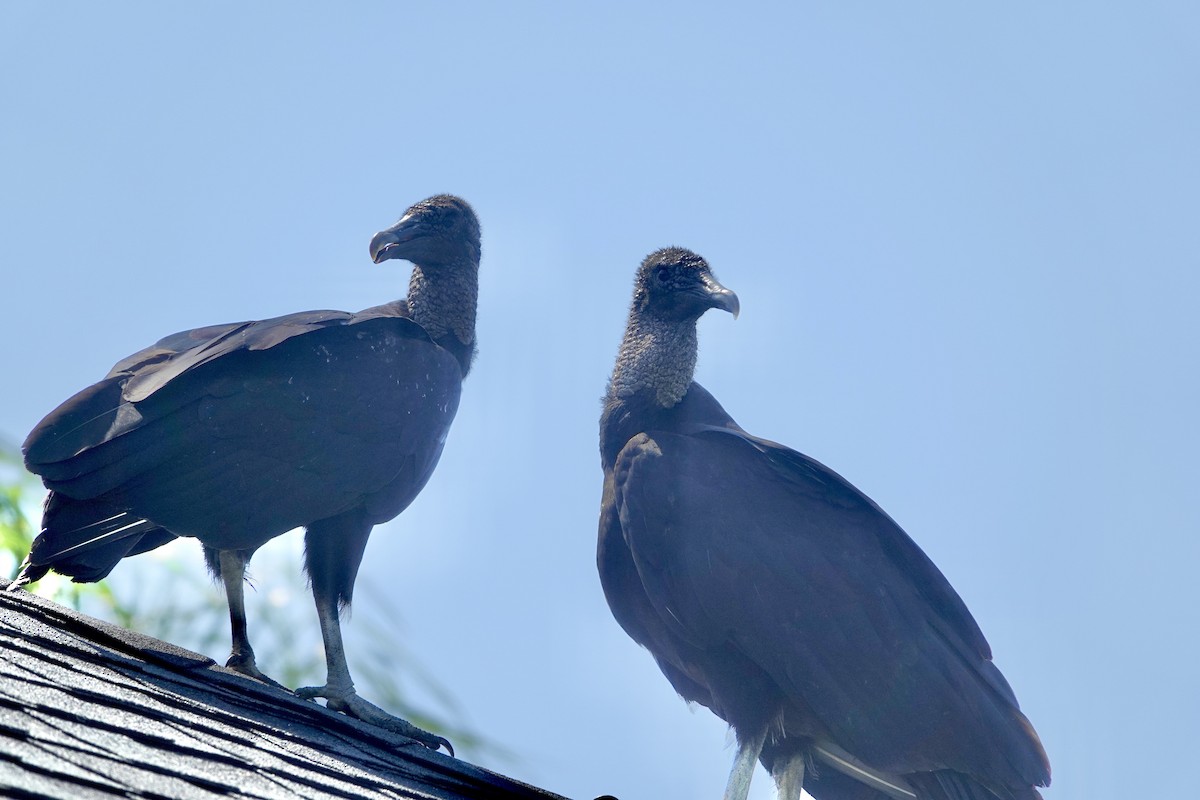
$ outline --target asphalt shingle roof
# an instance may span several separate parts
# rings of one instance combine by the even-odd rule
[[[234,673],[205,656],[96,620],[28,593],[0,591],[0,794],[7,798],[62,798],[82,800],[137,797],[176,800],[338,798],[476,798],[562,800],[559,796],[522,784]]]

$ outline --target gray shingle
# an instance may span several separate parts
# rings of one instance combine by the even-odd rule
[[[475,798],[563,800],[557,796],[495,774],[231,672],[206,657],[85,616],[27,593],[0,591],[0,795],[17,798],[143,798],[279,800],[318,798]]]

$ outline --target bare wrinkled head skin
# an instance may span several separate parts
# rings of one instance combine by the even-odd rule
[[[396,224],[374,235],[370,243],[370,255],[375,264],[391,259],[403,259],[424,267],[434,268],[448,264],[479,263],[481,235],[478,218],[467,202],[453,195],[444,194],[431,197],[412,205]]]
[[[709,308],[718,308],[737,315],[740,308],[737,296],[716,281],[706,261],[695,253],[684,248],[670,247],[653,252],[645,258],[638,270],[627,327],[607,393],[610,399],[629,397],[643,390],[651,390],[658,405],[667,409],[680,401],[691,383],[697,358],[696,320]]]
[[[394,259],[408,260],[413,266],[405,303],[412,319],[423,327],[436,342],[451,334],[468,349],[458,354],[466,372],[474,352],[479,267],[481,252],[481,230],[478,218],[468,202],[454,195],[440,194],[423,200],[411,206],[394,225],[375,234],[368,249],[375,264]]]
[[[714,277],[708,264],[701,256],[685,248],[669,247],[654,251],[644,259],[637,273],[632,313],[651,315],[665,320],[682,321],[699,318],[707,309],[716,308],[730,312],[736,318],[740,310],[740,305],[736,294],[722,286]]]

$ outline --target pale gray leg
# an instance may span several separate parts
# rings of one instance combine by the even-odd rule
[[[363,699],[356,694],[346,660],[340,628],[339,612],[336,601],[314,591],[321,632],[323,638],[327,664],[327,684],[320,687],[308,687],[297,689],[296,694],[305,699],[324,698],[329,709],[345,713],[366,722],[415,740],[432,749],[443,747],[453,756],[453,749],[449,742],[444,738],[423,730],[400,718],[392,715]]]
[[[784,764],[775,764],[773,775],[776,783],[778,800],[800,800],[806,768],[805,754],[797,753],[787,758]]]
[[[249,642],[247,620],[244,601],[244,586],[245,568],[248,558],[244,552],[233,550],[220,550],[218,554],[219,567],[226,594],[230,614],[232,647],[226,666],[248,676],[280,688],[285,688],[259,670],[256,664],[255,655]]]
[[[767,730],[765,726],[762,731],[743,739],[739,735],[739,746],[724,795],[724,800],[746,800],[749,791],[751,780],[767,735]]]

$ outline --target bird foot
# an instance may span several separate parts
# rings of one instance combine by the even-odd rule
[[[247,655],[231,654],[225,666],[241,674],[265,684],[286,691],[291,691],[271,678],[257,668],[253,654]]]
[[[348,691],[332,689],[328,686],[298,688],[295,693],[301,698],[311,700],[320,697],[326,699],[326,707],[417,741],[434,751],[444,747],[450,755],[454,757],[454,749],[448,740],[424,730],[403,719],[390,714],[381,708],[359,697],[352,688]]]

